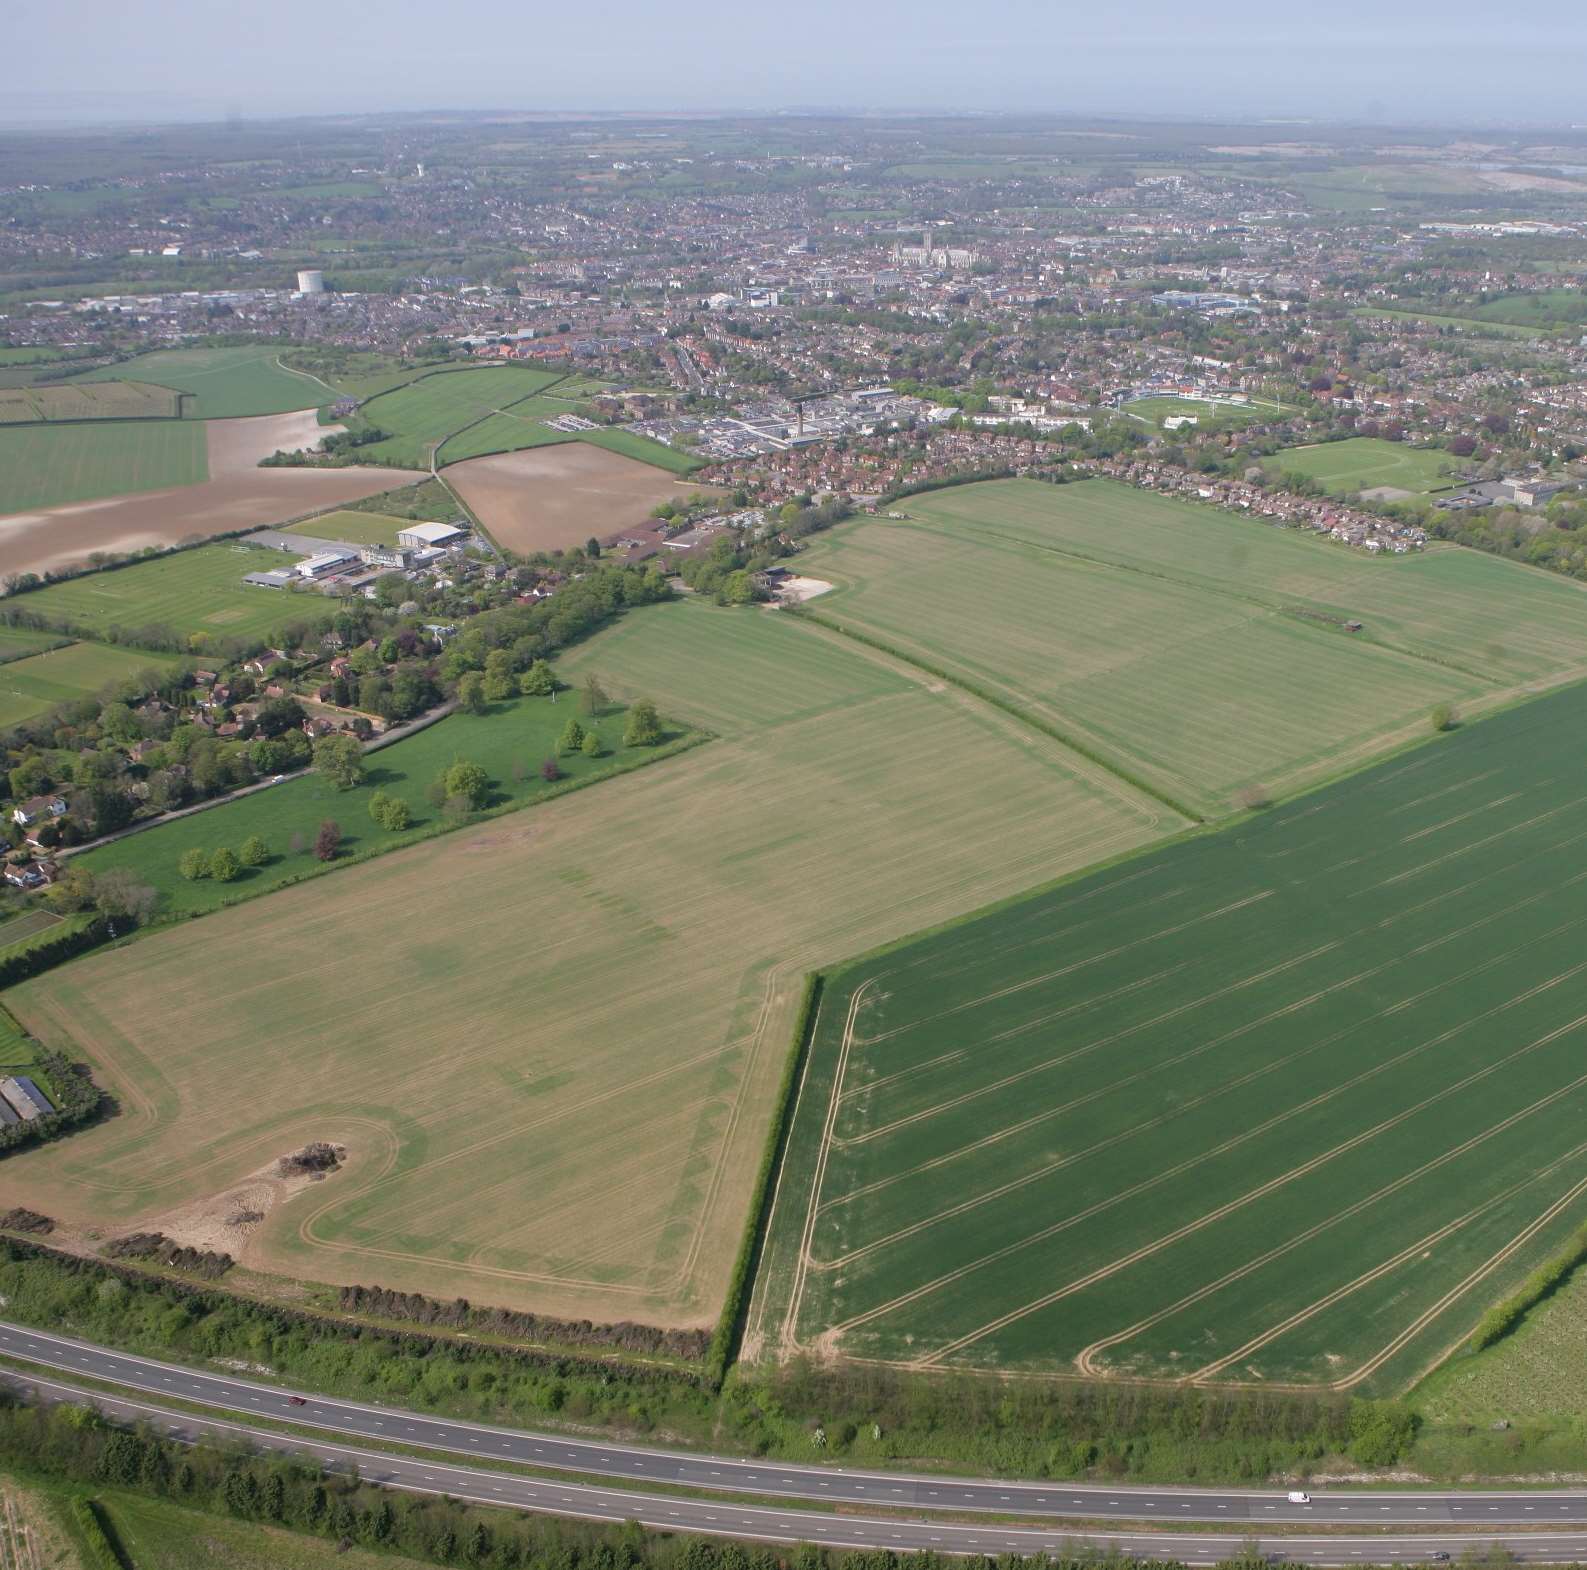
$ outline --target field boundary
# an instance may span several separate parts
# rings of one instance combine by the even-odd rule
[[[830,631],[876,649],[908,665],[948,683],[1062,745],[1139,792],[1153,799],[1195,826],[1207,822],[1206,816],[1100,753],[1097,749],[1053,724],[1023,709],[1020,705],[942,667],[911,654],[881,638],[854,629],[806,606],[797,614]]]
[[[706,1356],[707,1367],[718,1386],[737,1359],[770,1226],[773,1202],[793,1124],[792,1111],[814,1035],[813,1029],[825,978],[821,971],[807,973],[788,1054],[773,1106],[762,1158],[751,1192],[751,1205],[718,1325]]]

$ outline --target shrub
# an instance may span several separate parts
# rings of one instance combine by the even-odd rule
[[[190,881],[200,880],[211,876],[211,862],[208,853],[196,847],[184,851],[178,861],[178,869],[181,876]]]
[[[314,847],[314,853],[317,859],[323,862],[329,862],[336,857],[342,836],[340,825],[334,820],[324,820],[317,831]]]
[[[220,847],[210,857],[210,876],[217,881],[224,882],[235,881],[241,870],[241,863],[236,853],[228,847]]]
[[[662,733],[659,717],[654,703],[647,699],[640,699],[635,701],[629,711],[624,737],[624,744],[628,746],[655,746],[662,741]]]
[[[594,730],[587,731],[581,744],[582,754],[589,758],[596,758],[601,756],[603,751],[599,736]]]
[[[570,717],[562,732],[557,745],[558,754],[567,754],[579,750],[583,744],[585,733],[577,718]]]
[[[239,848],[238,856],[242,866],[251,868],[262,866],[268,863],[270,856],[268,845],[262,836],[255,834],[247,838]]]
[[[1440,733],[1452,730],[1458,723],[1458,712],[1452,704],[1446,702],[1435,705],[1431,712],[1430,719],[1433,730]]]
[[[555,757],[548,757],[542,764],[540,768],[540,775],[546,782],[554,782],[560,780],[563,776],[563,772],[558,761]]]

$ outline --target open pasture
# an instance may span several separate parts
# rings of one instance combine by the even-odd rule
[[[273,414],[326,405],[336,397],[334,389],[308,374],[287,370],[280,362],[282,345],[261,343],[240,346],[159,350],[84,374],[81,382],[138,381],[151,383],[193,395],[185,412],[189,417],[207,419]]]
[[[911,521],[867,520],[842,527],[809,548],[800,569],[840,585],[816,604],[819,616],[886,642],[1004,698],[1208,816],[1225,811],[1244,790],[1282,791],[1323,777],[1425,730],[1431,705],[1449,700],[1473,711],[1528,687],[1587,673],[1587,592],[1569,581],[1456,548],[1385,562],[1232,514],[1102,480],[1057,487],[1033,481],[997,481],[910,497],[901,505]],[[1359,634],[1342,631],[1347,618],[1365,623]]]
[[[1459,464],[1449,453],[1433,448],[1419,449],[1373,437],[1353,437],[1346,440],[1285,449],[1262,462],[1274,474],[1297,473],[1317,482],[1327,491],[1338,496],[1382,487],[1422,496],[1450,483],[1448,476]]]
[[[174,419],[181,416],[180,395],[171,389],[147,383],[121,381],[115,382],[68,384],[0,389],[0,425],[50,421],[83,421],[142,418]]]
[[[665,715],[706,723],[720,738],[663,763],[79,959],[8,994],[23,1023],[48,1043],[72,1043],[121,1102],[122,1116],[7,1164],[8,1192],[59,1217],[114,1224],[153,1217],[170,1233],[242,1179],[309,1137],[345,1142],[350,1166],[272,1213],[246,1258],[250,1266],[328,1282],[362,1280],[560,1314],[692,1326],[715,1321],[737,1247],[805,971],[1137,844],[1175,825],[1156,805],[1017,723],[790,617],[686,603],[635,611],[561,662],[568,678],[596,669],[614,694],[654,696]],[[190,819],[229,843],[222,810]]]
[[[388,433],[385,439],[359,449],[361,458],[370,461],[428,470],[432,451],[448,437],[557,383],[561,373],[530,368],[519,364],[499,363],[431,373],[372,399],[360,411],[360,421]]]
[[[623,456],[635,459],[684,477],[704,465],[704,460],[687,452],[631,431],[616,427],[601,427],[595,430],[580,433],[579,439]]]
[[[574,433],[553,428],[546,421],[580,410],[579,403],[572,401],[559,401],[548,395],[524,398],[449,437],[438,452],[437,463],[449,465],[477,456],[575,440]]]
[[[1587,1215],[1587,961],[1587,791],[1576,763],[1587,722],[1587,688],[1577,686],[1513,709],[1256,818],[1135,857],[847,967],[829,982],[820,1007],[750,1330],[758,1354],[828,1353],[918,1366],[1388,1390],[1420,1372]]]
[[[1259,419],[1276,418],[1287,412],[1282,406],[1270,403],[1231,404],[1189,397],[1160,396],[1132,400],[1120,406],[1120,412],[1140,421],[1153,428],[1161,428],[1170,418],[1191,418],[1201,427],[1217,424],[1247,424]]]
[[[205,479],[208,471],[205,428],[200,422],[179,420],[115,420],[97,424],[11,423],[0,426],[0,515],[196,483]]]
[[[315,537],[355,544],[396,544],[399,531],[413,527],[413,521],[381,513],[358,510],[337,510],[316,516],[299,525],[299,532]]]
[[[100,644],[77,642],[0,665],[0,728],[15,725],[72,700],[95,696],[114,682],[151,669],[166,670],[178,663],[175,656]]]
[[[286,622],[328,618],[335,604],[321,595],[247,586],[242,581],[244,574],[288,566],[298,558],[276,551],[225,541],[178,552],[50,585],[29,594],[17,604],[91,636],[113,628],[165,627],[187,636],[206,633],[219,638],[264,637]]]

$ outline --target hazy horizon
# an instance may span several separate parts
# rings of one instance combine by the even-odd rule
[[[637,0],[614,0],[598,13],[540,11],[493,0],[442,17],[418,0],[393,0],[350,25],[327,6],[282,0],[265,10],[230,13],[184,0],[154,0],[134,10],[107,0],[63,0],[44,11],[19,14],[9,26],[26,73],[0,109],[0,123],[35,126],[399,112],[780,112],[800,107],[837,112],[1031,112],[1225,120],[1567,126],[1587,120],[1578,87],[1587,63],[1587,24],[1560,0],[1508,15],[1500,26],[1473,1],[1404,0],[1394,7],[1343,0],[1315,16],[1278,15],[1270,5],[1231,0],[1212,15],[1196,16],[1179,0],[1139,0],[1127,15],[1035,0],[1009,0],[975,18],[941,0],[879,0],[867,7],[813,0],[798,8],[757,10],[684,0],[667,9]]]

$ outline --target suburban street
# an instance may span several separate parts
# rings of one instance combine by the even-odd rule
[[[495,1428],[316,1396],[294,1407],[288,1390],[103,1349],[71,1338],[0,1323],[0,1353],[17,1360],[115,1385],[124,1393],[115,1397],[49,1378],[7,1374],[9,1382],[49,1400],[93,1401],[112,1416],[153,1421],[185,1440],[207,1433],[245,1438],[262,1448],[306,1454],[394,1487],[597,1520],[638,1520],[648,1527],[780,1541],[807,1540],[837,1545],[982,1553],[1057,1551],[1080,1538],[1124,1553],[1208,1562],[1235,1554],[1266,1526],[1326,1526],[1327,1536],[1286,1535],[1263,1542],[1266,1550],[1319,1566],[1414,1559],[1497,1540],[1526,1560],[1561,1563],[1587,1557],[1587,1492],[1325,1492],[1294,1506],[1280,1492],[1078,1486],[953,1479],[744,1461]],[[635,1482],[883,1510],[1053,1518],[1050,1528],[925,1518],[893,1519],[646,1494]],[[367,1438],[544,1469],[626,1480],[620,1490],[363,1450],[347,1439]],[[326,1431],[324,1443],[223,1419],[173,1413],[140,1395],[217,1407]],[[1065,1529],[1064,1519],[1164,1524],[1151,1534]],[[1228,1530],[1174,1534],[1175,1523],[1214,1523]],[[1415,1525],[1416,1536],[1395,1535],[1394,1528]],[[1349,1535],[1351,1525],[1373,1535]]]

